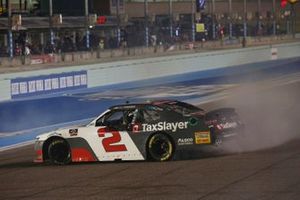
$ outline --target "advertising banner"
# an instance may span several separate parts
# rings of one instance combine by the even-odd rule
[[[40,95],[57,93],[58,92],[62,92],[76,89],[87,88],[87,71],[75,71],[77,72],[72,72],[56,74],[36,76],[37,77],[16,78],[11,80],[11,98],[14,99],[22,98]]]
[[[33,55],[35,56],[31,56],[31,63],[32,65],[37,64],[51,63],[54,62],[54,56],[52,55]]]

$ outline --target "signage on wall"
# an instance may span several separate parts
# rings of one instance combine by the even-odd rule
[[[196,0],[196,11],[199,12],[205,9],[205,6],[206,0]]]
[[[11,80],[11,98],[14,99],[29,97],[46,94],[50,94],[72,90],[76,89],[87,88],[87,71],[78,71],[76,72],[72,72],[56,74],[37,76],[35,77],[17,78]]]
[[[124,0],[110,0],[110,11],[111,15],[117,15],[117,13],[120,14],[124,14],[125,12],[125,7]]]

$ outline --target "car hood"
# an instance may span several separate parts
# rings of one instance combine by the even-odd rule
[[[49,138],[50,137],[54,136],[65,137],[67,133],[68,134],[70,129],[77,129],[81,127],[79,126],[75,126],[77,127],[66,127],[57,129],[53,131],[41,134],[36,137],[37,140],[45,140]]]

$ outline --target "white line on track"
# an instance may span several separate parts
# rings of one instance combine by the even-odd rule
[[[3,147],[0,148],[0,152],[6,151],[8,150],[15,149],[30,145],[34,144],[34,140],[29,140],[31,141],[28,141],[16,144]]]

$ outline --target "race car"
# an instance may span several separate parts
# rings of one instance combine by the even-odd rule
[[[226,139],[234,137],[240,134],[244,126],[238,115],[233,108],[224,108],[207,112],[202,109],[190,104],[183,102],[171,100],[161,100],[144,103],[134,104],[128,103],[111,107],[85,126],[60,129],[44,134],[37,136],[35,144],[35,151],[37,156],[34,162],[42,162],[49,161],[55,164],[66,164],[73,162],[110,161],[144,160],[165,161],[171,160],[177,152],[183,151],[187,149],[212,145],[219,145]]]

